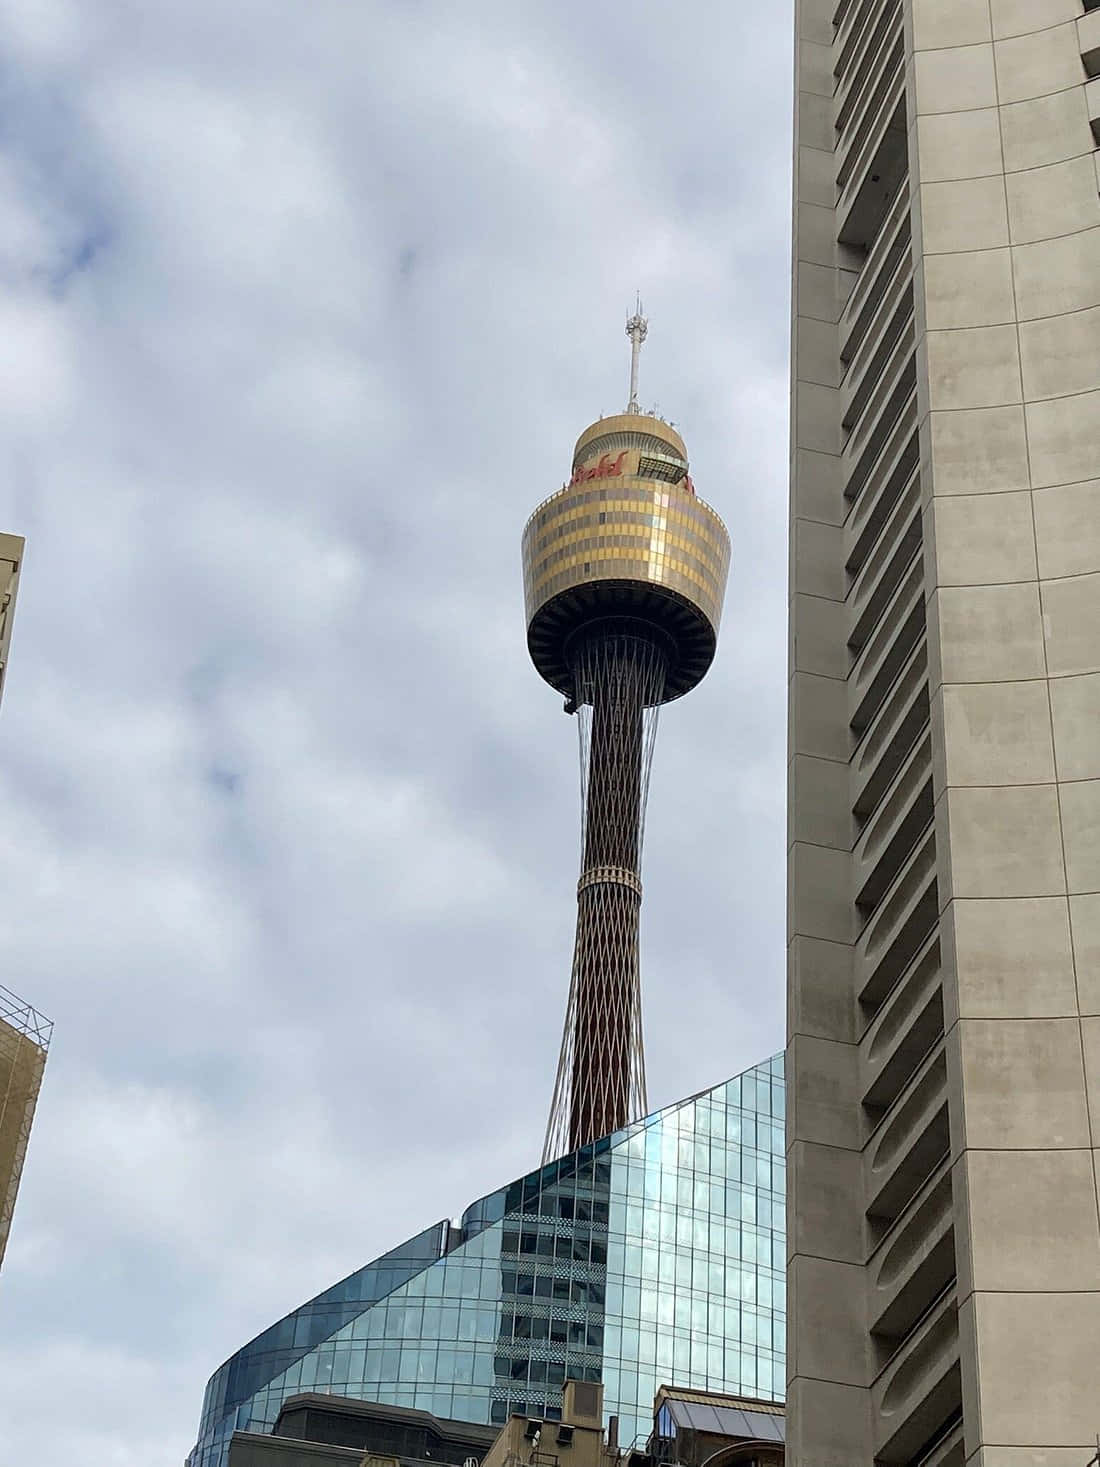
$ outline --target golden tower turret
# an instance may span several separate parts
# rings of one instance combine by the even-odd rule
[[[627,412],[592,423],[575,443],[570,481],[537,508],[524,530],[522,546],[528,645],[536,669],[566,700],[566,711],[580,713],[583,843],[576,943],[568,1008],[544,1159],[580,1147],[646,1113],[637,923],[641,900],[640,861],[647,786],[658,708],[696,687],[713,661],[729,562],[729,538],[719,515],[695,495],[683,438],[670,424],[637,408],[638,353],[647,328],[640,305],[626,327],[632,342],[631,395]]]

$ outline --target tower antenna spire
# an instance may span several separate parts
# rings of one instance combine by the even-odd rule
[[[633,414],[641,413],[638,398],[639,368],[641,347],[647,336],[648,323],[643,313],[642,301],[639,292],[636,296],[635,313],[629,318],[626,327],[626,333],[631,342],[631,360],[630,395],[627,412]]]

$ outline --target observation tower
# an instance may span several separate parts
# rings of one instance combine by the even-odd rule
[[[632,345],[630,397],[626,412],[594,422],[576,440],[570,481],[537,508],[524,529],[522,547],[528,648],[538,673],[565,698],[565,711],[578,715],[581,760],[582,854],[575,947],[565,1026],[543,1156],[545,1162],[620,1128],[647,1113],[639,969],[640,862],[649,774],[659,708],[695,688],[713,661],[729,562],[729,537],[719,515],[695,495],[684,441],[671,425],[638,407],[638,356],[648,328],[639,303],[626,328]]]

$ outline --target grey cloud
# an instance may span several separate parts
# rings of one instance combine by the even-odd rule
[[[289,1307],[402,1238],[529,1166],[540,1148],[566,992],[578,847],[575,728],[530,668],[524,650],[517,539],[528,512],[565,477],[575,434],[625,397],[624,316],[638,286],[652,313],[642,392],[686,433],[697,484],[730,524],[735,561],[718,663],[696,695],[664,713],[651,789],[643,943],[651,1101],[662,1105],[781,1046],[789,6],[639,3],[630,10],[563,4],[192,4],[6,0],[8,126],[1,144],[0,527],[29,537],[0,735],[0,963],[7,982],[57,1020],[57,1035],[0,1288],[0,1410],[13,1456],[51,1467],[79,1458],[136,1467],[178,1463],[191,1442],[205,1378],[221,1358]]]

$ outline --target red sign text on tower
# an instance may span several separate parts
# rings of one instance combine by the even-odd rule
[[[601,456],[597,464],[591,468],[580,466],[576,468],[570,481],[571,485],[596,479],[621,476],[623,472],[623,464],[627,451],[623,450],[613,461],[607,454]]]

